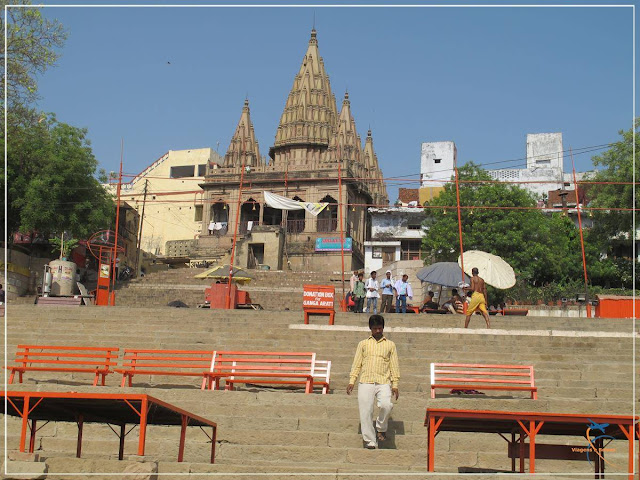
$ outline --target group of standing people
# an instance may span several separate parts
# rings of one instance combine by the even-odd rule
[[[350,281],[350,292],[354,302],[353,313],[360,313],[366,312],[376,314],[378,313],[378,300],[381,296],[380,313],[390,313],[392,309],[394,294],[396,298],[395,307],[395,313],[406,313],[407,299],[412,300],[413,296],[412,288],[408,280],[408,275],[403,274],[400,280],[394,282],[391,277],[391,270],[386,270],[385,277],[380,283],[377,279],[377,271],[372,271],[366,281],[363,280],[364,276],[363,272],[354,271]],[[364,308],[366,298],[366,311]]]

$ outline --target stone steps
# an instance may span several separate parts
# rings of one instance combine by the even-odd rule
[[[426,430],[424,420],[426,407],[583,413],[632,414],[633,338],[606,336],[631,332],[628,322],[605,322],[594,320],[509,317],[493,321],[502,334],[479,328],[472,331],[451,330],[451,323],[460,323],[461,317],[401,315],[388,315],[388,337],[397,343],[401,369],[401,396],[393,411],[386,447],[371,452],[362,448],[356,394],[347,397],[345,390],[355,346],[367,334],[366,315],[337,314],[335,328],[327,328],[325,320],[314,319],[313,329],[301,330],[301,312],[204,311],[197,309],[147,308],[48,308],[12,305],[8,307],[8,354],[12,356],[18,343],[190,349],[295,350],[316,351],[319,358],[332,360],[332,394],[305,395],[299,391],[247,386],[235,391],[200,391],[198,379],[135,376],[133,388],[119,388],[120,375],[109,375],[107,387],[90,387],[90,375],[27,373],[25,383],[9,387],[16,390],[146,393],[219,423],[216,466],[207,465],[209,451],[208,438],[195,428],[188,432],[184,464],[176,463],[179,427],[149,427],[145,462],[115,461],[118,439],[106,426],[85,425],[83,452],[86,458],[75,459],[76,424],[51,423],[39,430],[37,448],[50,472],[139,472],[142,478],[153,478],[154,472],[220,474],[217,478],[251,478],[251,472],[273,473],[269,478],[295,478],[285,472],[311,473],[326,472],[326,478],[385,478],[384,473],[415,473],[426,478]],[[441,391],[436,399],[429,399],[429,363],[433,361],[533,364],[540,393],[536,402],[520,392],[487,392],[486,396],[453,396]],[[442,432],[436,442],[436,472],[457,473],[459,467],[508,469],[505,440],[490,434],[467,435]],[[591,473],[588,462],[539,461],[538,472]],[[16,449],[20,422],[12,416],[8,418],[8,449]],[[126,443],[127,458],[136,458],[137,435],[135,429]],[[531,331],[544,331],[548,335],[530,336]],[[78,478],[63,473],[55,478]],[[397,325],[412,331],[393,331]],[[627,446],[617,441],[623,454]],[[574,331],[588,336],[573,337]],[[370,475],[347,475],[354,472]]]

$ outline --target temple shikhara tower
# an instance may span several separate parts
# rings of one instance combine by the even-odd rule
[[[339,243],[341,234],[348,239],[345,248],[345,269],[362,267],[364,263],[364,241],[369,238],[370,221],[367,211],[367,205],[388,205],[388,197],[374,147],[372,132],[368,130],[364,145],[357,130],[349,99],[349,93],[345,92],[339,111],[318,46],[317,36],[314,28],[305,54],[285,103],[273,144],[268,151],[268,158],[261,156],[250,113],[249,101],[245,100],[240,117],[222,164],[209,163],[202,187],[205,193],[202,230],[197,249],[200,256],[221,256],[230,246],[239,205],[239,239],[235,263],[250,268],[260,264],[267,264],[273,269],[290,268],[295,269],[341,270]],[[297,201],[329,204],[316,216],[306,210],[284,210],[265,204],[264,191]]]

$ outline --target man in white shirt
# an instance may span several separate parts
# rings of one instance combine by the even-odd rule
[[[352,277],[350,279],[350,291],[353,293],[356,283],[358,280],[358,271],[354,269]]]
[[[402,313],[406,313],[406,306],[407,296],[411,301],[413,294],[411,286],[408,282],[408,274],[403,274],[402,279],[397,281],[394,286],[394,290],[396,291],[396,313],[400,313],[400,308],[402,305]]]
[[[379,292],[378,294],[379,286],[378,282],[376,279],[377,272],[372,270],[370,278],[366,282],[365,286],[367,302],[367,309],[368,313],[377,314],[377,301],[379,297]]]

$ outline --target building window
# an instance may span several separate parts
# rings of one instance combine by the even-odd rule
[[[420,224],[409,224],[407,228],[410,230],[420,230],[422,229],[422,225]]]
[[[194,221],[199,222],[201,222],[203,218],[203,206],[201,205],[197,205],[196,204],[195,209]]]
[[[436,164],[440,164],[441,163],[441,159],[434,159],[434,163]]]
[[[195,165],[188,165],[184,166],[179,166],[171,167],[170,172],[170,178],[175,178],[194,177]]]
[[[206,172],[206,164],[199,164],[198,167],[198,176],[205,176]]]
[[[411,240],[401,240],[401,260],[420,260],[422,255],[421,254],[421,248],[422,240],[418,239],[413,239]]]

